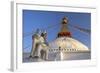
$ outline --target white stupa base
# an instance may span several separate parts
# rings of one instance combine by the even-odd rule
[[[59,52],[49,53],[49,55],[48,60],[53,61],[60,61],[67,60],[65,61],[70,60],[82,60],[91,59],[91,52],[89,51],[86,51],[82,52]]]
[[[64,55],[63,52],[58,52],[55,57],[54,59],[55,61],[58,60],[63,60]]]

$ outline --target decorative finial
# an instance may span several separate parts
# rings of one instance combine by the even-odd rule
[[[67,24],[68,22],[68,18],[66,17],[65,16],[62,20],[62,24]]]

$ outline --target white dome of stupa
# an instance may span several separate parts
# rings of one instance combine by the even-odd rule
[[[58,38],[50,43],[49,44],[50,48],[53,49],[59,49],[59,46],[61,50],[68,52],[74,52],[78,51],[76,52],[81,51],[89,51],[89,48],[82,43],[77,40],[74,39],[70,37],[62,37]]]
[[[86,58],[90,57],[86,54],[90,52],[89,48],[82,43],[77,40],[74,39],[70,37],[60,37],[56,39],[50,43],[49,44],[50,47],[49,52],[50,56],[51,55],[55,54],[55,56],[49,57],[50,59],[55,60],[65,60],[70,59],[68,60],[75,59],[82,59],[80,58],[84,59],[84,56]]]

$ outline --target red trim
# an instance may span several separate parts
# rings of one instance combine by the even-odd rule
[[[69,32],[60,32],[59,34],[58,32],[58,37],[64,37],[62,36],[71,37],[71,33]]]

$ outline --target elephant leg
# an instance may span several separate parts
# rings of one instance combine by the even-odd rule
[[[41,58],[44,59],[44,52],[45,51],[41,50]]]
[[[41,52],[42,48],[40,44],[37,48],[36,56],[40,57],[41,59]]]
[[[48,60],[48,51],[46,51],[45,54],[45,59]]]

